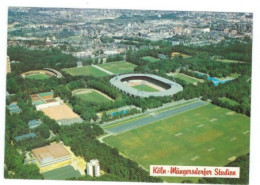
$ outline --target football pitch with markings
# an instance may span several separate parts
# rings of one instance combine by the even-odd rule
[[[172,116],[120,134],[107,137],[102,140],[106,143],[117,148],[124,155],[137,162],[146,169],[149,169],[149,165],[172,165],[195,166],[223,166],[231,162],[237,157],[249,153],[250,120],[249,117],[234,112],[228,109],[222,108],[212,104],[207,104],[191,110]],[[163,180],[170,182],[180,182],[186,179],[197,182],[199,178],[183,178],[163,177]]]

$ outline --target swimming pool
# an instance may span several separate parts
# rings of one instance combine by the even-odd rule
[[[226,82],[233,80],[231,79],[219,80],[219,79],[212,77],[211,77],[208,75],[206,75],[208,80],[212,81],[214,86],[218,86],[220,82],[221,84],[222,82],[222,84]],[[198,76],[202,77],[201,76],[205,75],[206,74],[198,73],[197,72]]]
[[[123,115],[127,114],[128,110],[121,110],[119,111],[118,111],[110,113],[110,115],[114,116],[117,115]]]

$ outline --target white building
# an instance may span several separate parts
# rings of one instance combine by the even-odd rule
[[[93,160],[89,160],[91,161],[87,163],[87,175],[89,175],[93,177],[97,177],[100,176],[100,168],[99,161],[96,159],[91,159]]]

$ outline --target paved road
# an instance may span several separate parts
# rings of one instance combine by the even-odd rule
[[[155,115],[153,115],[139,119],[140,120],[135,120],[128,122],[128,123],[117,126],[111,128],[105,129],[105,131],[111,134],[115,135],[138,128],[139,127],[149,124],[153,122],[161,120],[174,115],[188,111],[199,107],[207,104],[206,102],[200,101],[198,102],[196,102],[186,105],[176,108],[159,113],[155,113]]]

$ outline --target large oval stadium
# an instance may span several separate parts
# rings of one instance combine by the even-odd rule
[[[111,79],[110,80],[111,85],[112,85],[124,93],[135,97],[142,97],[146,98],[151,96],[158,97],[167,96],[171,96],[183,90],[183,87],[179,84],[177,83],[162,77],[152,74],[124,74],[115,77]]]

